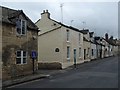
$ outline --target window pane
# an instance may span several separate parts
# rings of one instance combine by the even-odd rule
[[[81,48],[79,48],[79,57],[81,57]]]
[[[16,22],[16,30],[18,34],[21,34],[21,20],[19,18]]]
[[[94,50],[92,48],[92,56],[94,56]]]
[[[24,21],[22,21],[22,34],[26,34],[26,22]]]
[[[21,58],[16,58],[16,64],[21,64]]]
[[[23,58],[23,63],[26,63],[26,58]]]
[[[19,18],[16,22],[16,27],[20,29],[21,29],[21,20]]]
[[[25,27],[22,27],[22,34],[25,34],[26,30],[25,32]]]
[[[26,57],[27,55],[26,51],[23,51],[23,57]]]
[[[57,48],[56,47],[55,52],[59,52],[59,48]]]
[[[21,51],[17,51],[17,57],[21,57]]]
[[[19,28],[17,28],[17,34],[21,34],[21,29]]]
[[[69,30],[67,30],[67,41],[69,41],[69,38],[70,34]]]
[[[67,58],[70,58],[70,47],[67,47]]]

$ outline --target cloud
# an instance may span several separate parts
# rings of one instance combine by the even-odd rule
[[[75,1],[71,0],[63,0],[65,1],[61,0],[4,0],[4,2],[118,2],[120,0],[73,0]]]
[[[72,26],[82,29],[84,27],[88,28],[92,31],[94,31],[99,35],[103,36],[105,34],[103,33],[109,32],[111,36],[112,34],[116,37],[118,37],[117,32],[118,34],[118,3],[116,2],[78,2],[71,0],[73,1],[68,2],[64,2],[64,3],[60,0],[54,0],[54,2],[4,2],[1,4],[7,7],[15,9],[22,9],[30,19],[35,22],[39,19],[41,18],[41,13],[44,9],[48,9],[51,14],[51,18],[52,18],[58,21],[61,21],[61,11],[60,4],[63,3],[63,16],[64,24],[71,25],[71,20],[75,20],[72,22]],[[83,21],[87,22],[86,23],[86,25],[83,25]],[[115,1],[117,0],[112,0]]]

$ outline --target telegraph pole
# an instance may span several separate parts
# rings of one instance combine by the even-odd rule
[[[60,4],[61,12],[61,21],[63,24],[63,4],[64,3]]]
[[[83,23],[83,30],[84,30],[86,22],[85,21],[81,22]]]

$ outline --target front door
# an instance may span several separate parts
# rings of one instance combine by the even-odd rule
[[[76,66],[76,49],[74,49],[74,63]]]
[[[86,49],[84,49],[84,61],[86,58]]]

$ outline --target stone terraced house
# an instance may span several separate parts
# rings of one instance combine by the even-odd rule
[[[81,31],[83,34],[83,42],[84,56],[84,61],[90,61],[91,59],[91,45],[90,38],[90,34],[88,29],[84,29],[86,30],[81,30]]]
[[[2,18],[0,18],[2,24],[0,24],[0,30],[2,34],[2,77],[3,81],[9,79],[24,75],[31,74],[33,70],[33,66],[32,62],[31,53],[33,51],[37,53],[37,41],[38,29],[36,25],[28,18],[22,10],[16,10],[0,6],[0,7],[2,10]],[[35,59],[34,68],[34,70],[37,70],[37,59]]]

